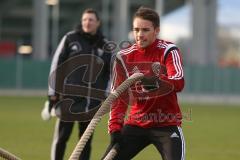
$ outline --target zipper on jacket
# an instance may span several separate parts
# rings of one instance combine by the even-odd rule
[[[94,49],[92,49],[91,54],[91,60],[89,68],[90,66],[90,73],[89,80],[90,82],[88,82],[88,87],[87,100],[87,104],[85,110],[85,112],[88,112],[89,111],[89,107],[91,102],[91,97],[90,99],[91,93],[91,89],[92,85],[91,87],[91,82],[93,76],[93,72],[94,66],[93,68],[94,62],[93,56],[94,54]]]

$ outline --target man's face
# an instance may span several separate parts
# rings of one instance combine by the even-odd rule
[[[82,28],[84,32],[94,35],[96,32],[100,24],[100,21],[98,21],[95,15],[96,14],[90,13],[84,13],[82,16]]]
[[[159,32],[159,27],[154,28],[154,27],[151,21],[140,18],[139,19],[138,17],[134,19],[133,24],[133,32],[136,43],[140,48],[145,48],[153,43],[156,39]]]

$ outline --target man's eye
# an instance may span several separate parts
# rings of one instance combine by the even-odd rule
[[[145,32],[149,31],[149,29],[145,28],[142,30]]]
[[[136,32],[138,32],[140,30],[138,29],[132,29]]]

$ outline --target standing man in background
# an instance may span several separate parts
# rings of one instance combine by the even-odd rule
[[[95,97],[91,97],[91,89],[93,88],[101,90],[106,91],[110,75],[110,68],[111,54],[103,52],[103,46],[105,45],[106,41],[103,36],[99,29],[100,25],[100,20],[98,15],[96,11],[92,9],[86,9],[83,13],[81,19],[81,23],[72,31],[65,34],[60,43],[55,53],[52,61],[50,75],[53,82],[51,82],[52,86],[49,87],[48,95],[49,97],[49,107],[48,111],[51,112],[52,107],[63,99],[65,98],[69,98],[73,100],[72,108],[78,112],[87,112],[96,107],[100,105],[101,101],[93,98]],[[79,56],[89,56],[100,58],[103,66],[97,75],[93,75],[93,71],[97,69],[96,67],[94,68],[96,61],[86,62],[86,65],[81,66],[77,69],[72,71],[66,78],[63,83],[75,86],[82,86],[88,89],[84,95],[88,96],[81,96],[67,95],[59,93],[55,90],[57,86],[58,81],[58,77],[64,74],[57,71],[57,67],[70,67],[72,63],[67,63],[74,58]],[[51,150],[51,160],[63,160],[67,142],[71,134],[75,122],[64,121],[60,119],[57,119],[55,130],[54,137]],[[80,157],[80,160],[90,160],[91,146],[91,139],[87,143]],[[79,138],[84,132],[89,123],[89,119],[82,122],[78,122]],[[92,80],[92,76],[97,76],[95,80]],[[89,70],[89,78],[86,73]],[[53,75],[55,71],[56,75]]]
[[[126,49],[122,50],[117,54],[113,69],[113,73],[112,92],[124,81],[134,73],[139,72],[146,74],[144,78],[131,87],[129,91],[121,95],[113,104],[111,108],[110,117],[108,125],[111,138],[110,144],[106,152],[104,157],[115,144],[117,144],[117,154],[114,160],[130,160],[148,145],[153,144],[161,155],[163,160],[185,160],[185,144],[182,129],[181,130],[182,116],[177,97],[177,93],[181,91],[184,87],[184,80],[182,59],[180,51],[173,43],[163,40],[157,38],[160,30],[160,19],[158,13],[151,9],[142,7],[138,9],[133,18],[133,31],[135,42],[132,46]],[[125,117],[129,105],[130,109],[129,114]]]

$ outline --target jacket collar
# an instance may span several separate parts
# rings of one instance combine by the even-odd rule
[[[75,31],[81,35],[92,44],[97,45],[99,43],[101,43],[101,42],[104,38],[104,37],[101,31],[100,30],[99,28],[96,33],[97,34],[92,35],[83,31],[82,28],[81,24],[79,24],[75,27]],[[99,44],[101,45],[103,44]]]
[[[156,47],[159,41],[157,38],[154,42],[145,48],[140,48],[137,44],[137,47],[138,51],[142,53],[146,53],[147,51],[147,53],[153,51]]]

